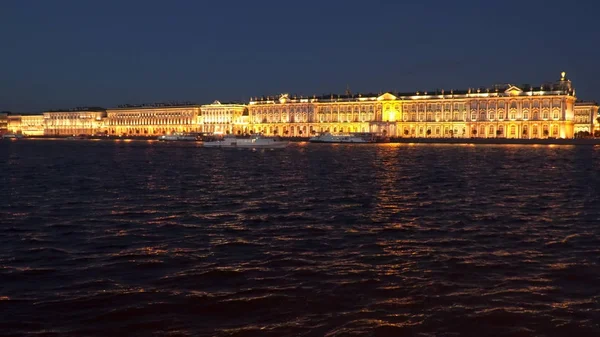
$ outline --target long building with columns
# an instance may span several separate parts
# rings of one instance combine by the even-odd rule
[[[472,137],[487,138],[573,138],[576,132],[591,131],[598,109],[597,103],[577,103],[574,88],[563,72],[559,81],[538,86],[498,85],[492,88],[474,88],[462,91],[417,92],[402,94],[385,93],[377,95],[333,95],[322,97],[291,97],[287,94],[251,100],[249,104],[249,112],[252,131],[269,135],[306,136],[324,132],[372,132],[394,137],[453,137],[468,138]]]
[[[575,102],[574,121],[574,129],[575,135],[582,134],[589,135],[593,135],[599,131],[597,128],[600,118],[598,115],[599,107],[597,103],[593,102]],[[600,137],[600,134],[596,135]]]
[[[154,105],[152,106],[131,106],[112,109],[107,109],[106,129],[108,135],[117,136],[148,136],[148,137],[177,132],[201,132],[200,113],[200,105],[186,105],[160,106]]]
[[[240,135],[249,133],[249,127],[248,110],[245,104],[237,103],[222,103],[219,101],[215,101],[211,104],[201,106],[201,117],[202,131],[208,133],[215,133]]]
[[[104,122],[106,117],[106,112],[101,108],[83,108],[79,109],[56,111],[48,111],[43,113],[43,122],[44,130],[43,134],[47,136],[59,136],[90,135],[105,132],[105,126]]]
[[[523,85],[496,85],[490,88],[472,88],[465,90],[440,90],[427,92],[363,94],[353,94],[348,91],[343,95],[300,97],[285,94],[251,99],[248,104],[237,103],[225,104],[218,101],[205,105],[179,104],[130,105],[112,109],[92,108],[45,112],[41,115],[0,115],[0,125],[5,131],[30,135],[62,136],[102,134],[113,136],[133,136],[150,137],[177,132],[203,132],[241,135],[251,133],[289,137],[307,137],[324,132],[339,133],[375,133],[391,137],[476,138],[568,138],[592,136],[600,137],[600,123],[597,103],[578,101],[571,82],[563,72],[559,80],[539,86]]]

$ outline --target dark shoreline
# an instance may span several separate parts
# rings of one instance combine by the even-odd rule
[[[391,138],[389,143],[410,144],[491,144],[536,145],[600,145],[600,138],[591,139],[589,138],[567,139],[518,139],[496,138]],[[159,141],[154,137],[89,137],[82,139],[68,139],[67,137],[47,136],[31,136],[22,139],[31,139],[82,140],[154,140]],[[309,137],[279,137],[283,140],[294,142],[308,142]],[[358,143],[354,145],[362,145]]]

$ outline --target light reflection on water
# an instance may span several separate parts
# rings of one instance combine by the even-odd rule
[[[126,330],[145,335],[154,333],[184,335],[268,335],[343,336],[353,334],[394,335],[484,335],[491,330],[497,335],[598,335],[600,280],[599,179],[600,155],[599,147],[558,146],[413,144],[337,145],[295,144],[284,150],[203,149],[199,144],[149,142],[28,141],[0,143],[0,153],[6,160],[0,163],[6,199],[0,206],[0,311],[0,326],[16,335],[53,331],[59,335],[114,335]]]

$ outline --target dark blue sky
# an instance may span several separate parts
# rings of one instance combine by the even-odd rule
[[[538,85],[558,79],[563,69],[574,83],[579,99],[600,100],[600,23],[596,1],[519,1],[515,0],[473,1],[363,1],[348,0],[320,1],[238,1],[146,0],[142,1],[26,0],[1,0],[0,8],[0,109],[21,112],[38,112],[46,109],[92,105],[108,107],[122,104],[176,100],[208,103],[214,100],[246,100],[250,97],[285,92],[307,95],[344,91],[348,84],[353,92],[404,91],[465,88],[505,83]]]

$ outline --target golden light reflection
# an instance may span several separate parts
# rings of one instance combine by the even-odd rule
[[[120,230],[114,234],[116,235],[114,236],[125,236],[129,235],[128,231],[124,230]]]
[[[378,143],[377,145],[381,147],[399,147],[403,145],[402,143]]]
[[[139,251],[144,253],[147,255],[163,255],[168,253],[168,250],[158,248],[154,247],[144,247],[140,249],[139,250]]]

